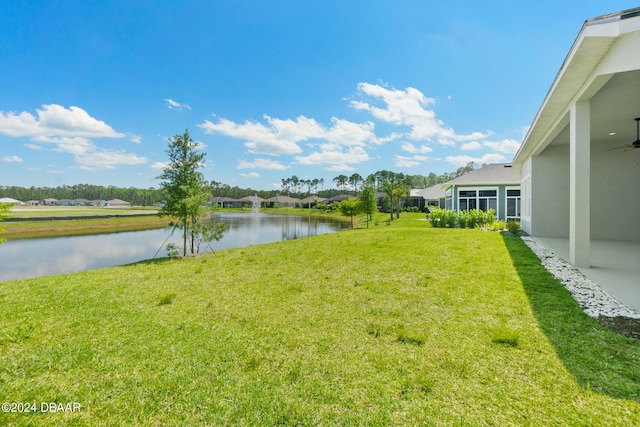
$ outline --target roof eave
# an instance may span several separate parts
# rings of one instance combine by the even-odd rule
[[[576,98],[595,69],[620,33],[620,21],[629,18],[640,15],[640,8],[637,8],[598,17],[585,21],[568,54],[558,72],[518,150],[513,159],[513,166],[515,171],[520,174],[523,162],[535,151],[541,151],[540,146],[548,142],[548,136],[552,131],[553,126],[561,120],[572,100]]]

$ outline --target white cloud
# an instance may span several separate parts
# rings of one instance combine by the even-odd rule
[[[40,150],[43,148],[39,145],[29,143],[26,143],[28,144],[24,144],[24,146],[32,150]]]
[[[370,160],[369,156],[363,148],[358,146],[347,148],[338,144],[328,143],[324,144],[320,144],[321,151],[312,153],[306,156],[296,156],[296,160],[299,164],[308,165],[327,165],[327,170],[338,171],[344,171],[353,170],[353,165],[361,163]]]
[[[267,159],[259,158],[255,158],[252,162],[240,160],[237,167],[239,169],[252,169],[257,168],[271,170],[285,170],[290,168],[280,162]]]
[[[7,162],[11,163],[16,162],[23,162],[23,159],[17,156],[13,155],[14,156],[4,156],[0,157],[0,161],[3,162]]]
[[[148,162],[148,158],[137,156],[137,155],[118,150],[101,150],[96,150],[74,156],[75,161],[80,165],[80,169],[87,170],[104,170],[115,169],[116,166],[123,165],[136,165],[145,164]]]
[[[435,104],[435,99],[427,97],[418,90],[410,87],[404,90],[390,89],[381,86],[368,83],[358,83],[358,90],[361,94],[381,100],[387,105],[383,108],[375,106],[366,102],[352,100],[350,104],[353,109],[367,111],[379,120],[401,126],[408,126],[410,130],[408,137],[414,140],[434,141],[444,145],[453,145],[457,142],[473,139],[483,139],[491,133],[474,132],[468,135],[456,133],[454,129],[446,127],[442,121],[436,118],[435,111],[426,107]]]
[[[132,165],[146,163],[148,159],[119,150],[100,149],[90,140],[94,138],[123,138],[125,134],[117,132],[103,121],[95,119],[80,107],[72,106],[68,108],[55,104],[43,105],[41,110],[37,109],[37,117],[27,112],[16,114],[12,112],[0,112],[0,133],[15,137],[27,137],[38,143],[51,143],[56,145],[55,151],[74,154],[74,160],[79,164],[81,169],[89,170],[112,169],[121,164]],[[40,145],[26,144],[29,149],[40,149]],[[133,142],[139,141],[139,136],[129,135]]]
[[[432,148],[426,145],[416,146],[413,144],[406,142],[405,142],[401,145],[401,149],[406,152],[413,154],[423,154],[428,153],[433,151]]]
[[[53,151],[64,152],[76,155],[84,155],[92,152],[96,150],[96,147],[89,139],[81,137],[57,137],[55,138],[48,138],[46,142],[51,142],[55,141],[57,148]]]
[[[357,123],[333,117],[329,129],[312,119],[300,115],[294,120],[289,119],[283,120],[264,115],[267,124],[251,121],[246,121],[241,124],[225,119],[219,119],[217,124],[207,120],[199,126],[208,134],[220,134],[243,140],[250,153],[268,155],[292,155],[301,153],[300,143],[310,140],[322,140],[333,144],[345,146],[365,146],[370,143],[386,142],[377,138],[374,132],[374,126],[373,122]]]
[[[451,156],[447,156],[445,160],[450,163],[458,167],[462,167],[471,162],[479,164],[501,163],[506,161],[506,158],[502,154],[496,153],[489,153],[479,157],[474,157],[466,155]]]
[[[141,143],[142,139],[142,137],[141,136],[130,133],[127,134],[127,135],[132,142],[137,144]]]
[[[429,158],[428,156],[419,155],[409,156],[396,155],[394,158],[394,165],[397,167],[412,168],[420,165],[421,163]]]
[[[242,173],[238,175],[249,178],[258,178],[261,176],[256,172],[250,172],[252,173],[242,174]]]
[[[0,132],[10,136],[18,137],[43,138],[43,142],[50,137],[62,136],[69,137],[104,138],[120,138],[124,135],[115,131],[107,124],[92,117],[84,110],[73,105],[68,109],[56,104],[42,105],[42,110],[37,110],[37,118],[25,111],[19,114],[0,112]]]
[[[256,122],[246,121],[242,124],[238,124],[230,120],[221,119],[216,123],[207,120],[199,126],[208,134],[220,134],[239,139],[246,140],[245,145],[251,153],[273,155],[296,154],[302,151],[296,143],[307,139],[310,128],[315,128],[317,123],[302,116],[295,122],[291,121],[274,121],[265,116],[270,126],[266,126]]]
[[[374,132],[374,124],[371,122],[362,123],[362,124],[351,122],[347,120],[339,119],[335,117],[331,119],[333,126],[327,131],[317,136],[320,138],[324,137],[327,140],[334,143],[347,146],[366,146],[368,142],[376,141],[376,136]]]
[[[155,162],[150,165],[150,168],[157,170],[163,170],[167,167],[169,166],[169,162]]]
[[[184,103],[180,103],[170,98],[166,99],[164,99],[166,103],[167,108],[180,110],[187,109],[191,110],[191,108],[188,104]]]
[[[194,144],[194,149],[197,150],[204,151],[207,147],[208,146],[204,143],[200,141],[196,141]]]
[[[394,159],[394,164],[396,167],[400,167],[409,168],[417,166],[421,163],[411,157],[406,156],[396,155]]]
[[[520,142],[512,139],[503,139],[505,140],[494,142],[490,142],[488,141],[483,143],[483,145],[492,149],[499,152],[509,154],[515,154],[518,150],[520,146]]]
[[[463,151],[469,151],[478,150],[482,148],[482,144],[481,144],[477,141],[472,141],[461,145],[460,149]]]

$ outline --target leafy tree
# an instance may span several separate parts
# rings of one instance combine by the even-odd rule
[[[338,205],[338,209],[340,210],[341,214],[345,216],[349,216],[351,220],[351,229],[354,225],[353,217],[358,214],[360,208],[360,204],[358,200],[349,198],[340,202]]]
[[[357,173],[353,173],[348,179],[348,183],[353,187],[355,194],[357,196],[358,188],[361,182],[363,182],[363,179],[361,175]]]
[[[162,180],[161,187],[165,193],[165,200],[160,210],[160,215],[170,217],[178,220],[178,225],[183,229],[183,256],[187,254],[187,236],[190,235],[191,254],[195,251],[197,229],[195,225],[203,215],[203,205],[207,200],[209,195],[205,188],[206,183],[202,175],[198,170],[202,165],[205,154],[196,150],[196,146],[190,136],[187,129],[183,135],[176,135],[170,139],[166,152],[169,158],[169,163],[158,178]]]
[[[0,221],[1,221],[6,217],[7,217],[10,211],[12,204],[0,203]],[[0,237],[0,244],[5,243],[6,241],[7,240]],[[4,233],[4,229],[0,227],[0,234]]]
[[[390,219],[393,220],[393,215],[395,211],[396,214],[396,219],[400,217],[401,202],[403,198],[409,196],[409,187],[402,182],[391,180],[387,180],[382,183],[382,189],[389,203],[390,211]]]
[[[394,184],[393,192],[394,192],[396,203],[395,207],[396,213],[396,219],[399,219],[401,207],[401,203],[404,197],[409,197],[410,193],[410,188],[405,184],[401,182]]]
[[[345,175],[341,174],[333,179],[333,181],[339,189],[340,188],[343,192],[344,190],[344,188],[348,182],[348,177]]]
[[[382,192],[384,193],[387,200],[389,204],[390,210],[390,219],[393,220],[393,214],[395,203],[396,192],[394,190],[395,183],[389,180],[388,180],[383,182],[382,183]]]
[[[377,212],[377,203],[376,192],[372,184],[367,183],[362,190],[359,197],[360,207],[360,211],[366,215],[367,219],[367,229],[372,218],[373,212]]]

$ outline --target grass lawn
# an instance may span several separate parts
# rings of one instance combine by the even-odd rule
[[[583,313],[564,288],[541,267],[539,261],[519,239],[479,230],[431,229],[421,215],[404,215],[398,222],[280,243],[228,250],[191,259],[155,261],[74,274],[0,283],[0,393],[4,402],[50,402],[82,404],[79,413],[0,413],[0,425],[360,425],[574,425],[633,426],[640,421],[640,342],[607,331]]]
[[[159,210],[154,207],[100,207],[66,206],[12,206],[10,216],[21,218],[63,217],[89,216],[106,215],[130,215],[155,213]]]

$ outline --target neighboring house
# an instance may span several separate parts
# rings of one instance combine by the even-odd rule
[[[640,242],[640,227],[637,222],[640,209],[640,142],[633,144],[637,138],[635,118],[640,117],[640,7],[587,20],[582,27],[537,113],[513,162],[514,172],[521,176],[522,200],[521,224],[524,231],[535,237],[565,238],[569,240],[569,262],[578,267],[590,267],[590,247],[592,240]]]
[[[3,204],[12,204],[21,205],[24,203],[16,199],[10,198],[0,198],[0,203]]]
[[[490,209],[495,210],[497,219],[502,220],[520,219],[520,178],[512,174],[512,165],[507,163],[486,164],[479,169],[466,173],[440,186],[445,193],[445,208],[459,211],[478,209],[486,212]]]
[[[126,206],[130,206],[130,203],[122,200],[120,199],[111,199],[113,200],[109,200],[106,202],[106,206],[116,206],[121,207]]]
[[[338,195],[328,198],[324,201],[324,203],[329,204],[335,203],[336,202],[340,202],[349,199],[357,199],[357,197],[352,195],[346,194],[338,194]]]
[[[267,199],[264,201],[266,206],[271,207],[295,207],[296,205],[300,205],[301,201],[300,199],[295,198],[288,196],[282,195],[278,195]]]
[[[50,206],[57,205],[58,203],[58,199],[52,198],[47,198],[42,201],[43,205]]]
[[[445,192],[442,188],[442,184],[436,184],[436,185],[423,189],[410,189],[411,206],[418,206],[422,210],[426,206],[436,206],[441,208],[445,208]]]
[[[209,200],[209,204],[213,205],[217,205],[222,208],[229,207],[238,207],[240,203],[241,202],[237,199],[225,197],[215,196],[217,197],[213,197]]]

